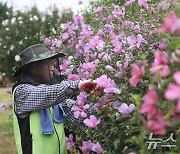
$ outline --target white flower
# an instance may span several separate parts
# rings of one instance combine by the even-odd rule
[[[11,20],[11,22],[12,24],[16,22],[16,18],[14,16]]]
[[[16,62],[20,61],[20,56],[18,55],[15,56],[15,61],[18,61]]]
[[[9,28],[5,28],[6,31],[9,31]]]
[[[37,21],[38,21],[38,17],[36,16],[37,15],[33,16],[33,19]]]
[[[55,28],[52,28],[52,31],[55,35],[56,33],[56,32]]]
[[[7,19],[2,21],[2,25],[5,26],[7,25],[9,20]]]
[[[74,59],[73,56],[69,56],[68,58],[69,60],[73,60]]]
[[[10,48],[11,52],[14,48],[14,45],[11,45]]]
[[[19,40],[19,45],[22,45],[23,43],[22,39],[20,42]]]
[[[20,16],[16,19],[21,20],[22,20],[22,17]]]

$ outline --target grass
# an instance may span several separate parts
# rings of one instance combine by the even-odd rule
[[[12,113],[12,109],[10,110],[8,110],[5,112],[0,111],[0,153],[5,154],[17,154],[14,140],[13,131],[12,116],[11,118]],[[8,94],[5,90],[8,88],[0,88],[0,103],[7,103],[11,101],[11,94]]]

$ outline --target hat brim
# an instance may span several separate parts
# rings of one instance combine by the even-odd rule
[[[46,59],[50,59],[53,58],[51,59],[67,56],[63,53],[57,53],[53,54],[44,58],[33,60],[35,61],[31,61],[27,63],[26,64],[19,67],[12,75],[14,77],[20,76],[27,68],[28,65],[34,62],[41,61]]]

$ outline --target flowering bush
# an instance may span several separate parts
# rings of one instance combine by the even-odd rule
[[[45,39],[44,43],[51,48],[52,52],[65,52],[68,59],[64,59],[60,67],[63,73],[67,75],[67,80],[87,79],[91,79],[97,84],[96,88],[88,93],[82,92],[77,96],[77,104],[71,108],[76,118],[80,116],[85,118],[84,122],[85,126],[67,126],[70,131],[73,132],[75,143],[72,141],[73,137],[71,135],[71,145],[76,146],[77,150],[85,152],[108,153],[128,153],[132,152],[143,153],[149,153],[155,150],[162,153],[169,151],[177,152],[180,150],[178,146],[180,142],[179,133],[180,92],[180,71],[179,67],[180,59],[180,14],[177,13],[179,3],[175,1],[159,1],[161,2],[142,0],[129,0],[105,5],[101,1],[96,5],[92,5],[94,10],[91,14],[93,21],[89,20],[87,25],[83,16],[79,15],[73,16],[73,22],[64,23],[59,30],[58,34]],[[149,148],[148,144],[148,137],[152,134],[164,141],[170,141],[166,139],[171,136],[171,141],[175,141],[176,146],[172,148],[164,147],[158,144],[157,149]],[[97,110],[97,114],[87,117],[86,110],[91,102],[94,104]]]

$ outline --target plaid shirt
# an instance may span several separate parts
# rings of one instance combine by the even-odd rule
[[[71,81],[73,82],[67,81],[62,81],[60,84],[48,85],[43,84],[36,86],[29,84],[22,84],[17,87],[15,93],[16,108],[16,112],[19,117],[23,118],[27,116],[33,111],[37,111],[46,108],[48,108],[57,104],[62,103],[63,108],[66,114],[66,121],[75,124],[82,123],[84,119],[85,118],[80,117],[75,119],[73,111],[71,111],[71,107],[77,102],[69,98],[73,95],[74,90],[78,90],[79,80],[77,81]],[[84,111],[86,112],[88,116],[95,113],[95,107],[91,104],[88,110]]]

